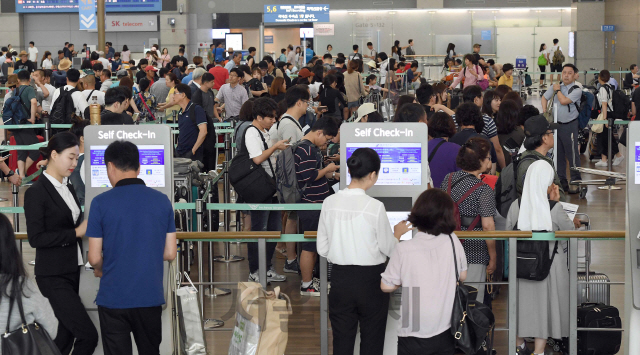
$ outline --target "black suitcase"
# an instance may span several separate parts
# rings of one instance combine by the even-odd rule
[[[463,97],[462,90],[460,89],[453,89],[452,93],[450,95],[450,107],[448,107],[452,110],[455,110],[459,105],[463,103]]]
[[[610,355],[617,354],[620,349],[622,337],[622,332],[606,331],[578,331],[578,355]],[[577,327],[621,329],[621,319],[617,308],[600,303],[582,303],[578,308],[578,316]]]

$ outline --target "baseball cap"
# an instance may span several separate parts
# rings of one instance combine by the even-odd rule
[[[143,70],[148,71],[155,71],[153,72],[159,71],[156,68],[150,65],[149,65]]]
[[[538,115],[530,118],[525,121],[524,125],[525,137],[532,137],[539,136],[545,134],[549,130],[554,130],[558,129],[560,125],[556,123],[549,123],[544,115]]]
[[[364,116],[376,111],[375,107],[373,103],[365,103],[359,107],[357,111],[358,120],[359,118],[360,120]]]
[[[307,67],[303,68],[299,71],[298,76],[299,77],[303,78],[307,78],[314,75]]]
[[[483,45],[477,43],[475,44],[474,44],[473,48],[477,48],[482,46]]]
[[[187,69],[196,69],[196,65],[194,64],[189,64],[187,67]]]

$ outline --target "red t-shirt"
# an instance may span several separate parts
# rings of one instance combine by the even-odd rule
[[[215,90],[219,90],[222,85],[226,83],[226,81],[229,77],[229,72],[224,67],[220,66],[214,66],[216,67],[210,69],[209,72],[210,73],[214,76],[214,84],[213,89]]]

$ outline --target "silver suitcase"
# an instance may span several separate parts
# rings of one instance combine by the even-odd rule
[[[577,278],[579,282],[577,286],[578,292],[578,304],[587,303],[587,302],[602,303],[606,305],[610,305],[610,278],[606,275],[601,273],[589,272],[589,278],[588,297],[587,294],[587,284],[583,283],[579,283],[586,281],[586,272],[579,272]]]

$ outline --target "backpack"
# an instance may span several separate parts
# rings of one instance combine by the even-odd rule
[[[21,95],[27,87],[25,87],[20,90],[16,89],[15,88],[14,95],[5,101],[3,110],[2,114],[2,118],[4,125],[16,125],[23,124],[28,120],[30,111],[21,99]]]
[[[275,172],[277,196],[280,203],[299,203],[307,186],[299,187],[296,171],[295,156],[295,152],[298,147],[302,145],[309,145],[309,141],[301,141],[295,143],[278,154],[276,161]]]
[[[51,109],[50,118],[50,124],[70,124],[74,115],[75,115],[76,111],[72,97],[73,93],[78,91],[77,89],[67,90],[60,88],[60,93],[55,103]]]
[[[560,48],[559,48],[555,50],[552,60],[552,63],[555,65],[560,65],[564,63],[565,59],[565,58]]]
[[[613,118],[626,120],[631,109],[631,98],[625,94],[624,90],[614,90],[612,96],[613,114]]]
[[[539,156],[533,154],[522,157],[520,155],[513,159],[512,163],[505,167],[501,172],[495,187],[496,207],[501,216],[506,217],[512,203],[518,199],[517,190],[517,172],[519,163],[525,160],[539,160]]]
[[[547,59],[544,54],[545,53],[541,53],[539,57],[538,58],[538,65],[541,66],[546,66],[548,63]]]
[[[568,94],[572,94],[570,93],[576,89],[577,89],[581,90],[581,96],[579,100],[575,102],[573,102],[573,104],[577,110],[581,113],[587,110],[587,106],[588,107],[589,115],[591,114],[591,108],[593,104],[594,98],[591,99],[591,106],[588,105],[588,99],[587,94],[584,90],[583,91],[579,85],[574,85],[568,90]],[[570,113],[571,109],[571,105],[568,106],[568,110]]]
[[[217,137],[213,120],[205,111],[205,115],[207,120],[207,134],[203,143],[202,144],[204,155],[203,161],[204,167],[204,171],[207,172],[211,170],[215,170],[217,166],[215,166],[217,157],[215,153],[215,147],[217,143]],[[189,110],[189,117],[193,124],[197,126],[195,115],[195,108],[196,104],[192,104]],[[209,158],[213,158],[213,161],[210,161]]]
[[[460,213],[459,205],[463,202],[474,192],[483,185],[486,183],[480,181],[466,191],[460,199],[454,201],[454,214],[456,221],[456,230],[461,231],[461,227],[463,226],[463,222]],[[451,192],[454,187],[461,182],[467,178],[473,175],[468,175],[459,179],[454,183],[452,183],[453,173],[449,174],[447,188],[447,192],[451,197]],[[481,216],[477,215],[470,223],[464,225],[468,230],[472,231],[478,224],[481,220]]]
[[[583,129],[588,126],[588,123],[591,117],[593,108],[594,107],[595,97],[592,92],[587,90],[582,93],[580,105],[578,106],[579,112],[578,121],[579,119],[579,129]]]
[[[553,252],[551,257],[549,257],[549,246],[548,241],[530,241],[522,242],[523,241],[517,243],[517,278],[535,281],[543,281],[549,274],[551,266],[558,249],[558,241],[556,241]],[[553,209],[557,202],[555,201],[549,201],[551,210]],[[517,222],[513,229],[517,231]]]

